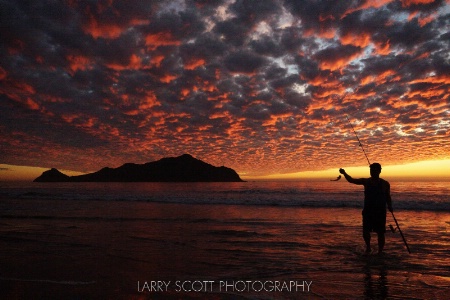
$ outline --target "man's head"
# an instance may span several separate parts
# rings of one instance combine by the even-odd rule
[[[373,178],[374,177],[378,178],[381,172],[381,168],[382,169],[380,164],[378,163],[372,163],[370,166],[370,174]]]

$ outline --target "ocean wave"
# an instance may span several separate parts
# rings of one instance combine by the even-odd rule
[[[164,184],[150,183],[119,184],[115,183],[105,184],[71,184],[27,186],[4,187],[0,192],[0,199],[73,201],[106,201],[196,204],[245,205],[266,206],[327,208],[362,208],[364,194],[361,188],[350,185],[328,185],[324,183],[303,184],[289,183],[260,183],[223,184]],[[446,184],[431,186],[419,186],[412,184],[399,186],[392,194],[394,210],[443,211],[450,211],[450,185]]]

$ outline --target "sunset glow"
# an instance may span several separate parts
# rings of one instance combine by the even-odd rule
[[[388,179],[393,179],[414,181],[431,180],[450,180],[450,160],[440,160],[436,161],[424,161],[402,165],[393,165],[383,166],[381,177]],[[317,180],[336,179],[339,175],[339,168],[326,170],[301,172],[285,174],[273,174],[266,176],[260,176],[245,178],[249,180]],[[342,166],[353,178],[365,178],[370,177],[368,166],[360,167],[348,167]]]
[[[8,165],[0,164],[0,181],[32,181],[39,176],[45,171],[47,171],[49,168],[21,166]],[[71,176],[80,175],[84,173],[79,172],[75,172],[70,170],[59,170],[67,175]]]
[[[199,0],[125,2],[120,0],[110,0],[96,3],[71,1],[1,2],[0,51],[0,180],[32,179],[34,175],[52,167],[74,174],[96,171],[106,166],[117,167],[127,162],[144,163],[186,153],[213,165],[234,168],[244,179],[334,178],[342,166],[365,176],[367,162],[348,121],[353,125],[370,160],[381,162],[385,177],[450,177],[450,101],[449,94],[450,4],[443,0],[362,1],[232,0],[207,1]]]

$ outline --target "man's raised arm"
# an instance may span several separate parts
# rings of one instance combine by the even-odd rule
[[[363,185],[365,181],[364,179],[355,179],[351,177],[351,176],[347,174],[345,170],[341,168],[340,170],[339,168],[339,172],[344,175],[345,179],[350,183],[361,185]]]

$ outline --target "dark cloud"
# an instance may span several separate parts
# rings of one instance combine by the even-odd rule
[[[400,47],[404,47],[411,48],[418,43],[422,43],[431,39],[434,38],[434,34],[429,26],[422,27],[418,24],[416,20],[402,24],[400,26],[396,26],[390,31],[386,34],[388,39],[391,43]]]
[[[346,46],[329,47],[323,50],[318,51],[315,56],[315,59],[320,62],[321,65],[326,69],[331,68],[333,69],[340,68],[349,61],[361,54],[362,48],[350,45],[344,45]]]
[[[202,58],[212,61],[217,58],[223,55],[227,49],[226,44],[216,36],[210,33],[203,33],[196,38],[194,42],[180,46],[180,53],[184,59],[195,58]]]
[[[330,168],[345,164],[365,164],[352,159],[346,152],[336,153],[335,146],[354,142],[345,116],[349,115],[364,142],[372,146],[372,156],[385,163],[396,163],[424,159],[448,157],[448,144],[450,103],[449,94],[449,4],[444,0],[430,1],[296,1],[292,0],[232,1],[221,0],[139,1],[112,0],[102,1],[0,1],[0,95],[2,114],[0,121],[1,163],[19,165],[50,166],[81,171],[97,170],[99,166],[117,166],[125,162],[142,162],[188,152],[211,163],[221,165],[224,159],[240,172],[251,174],[277,173]],[[415,143],[414,149],[403,146],[407,142]]]
[[[229,20],[228,20],[217,23],[214,28],[214,32],[226,43],[230,43],[235,46],[242,46],[245,42],[247,38],[249,28],[245,24],[241,23],[238,19],[234,18]]]
[[[224,58],[224,62],[229,71],[238,73],[242,73],[251,74],[257,71],[265,62],[265,58],[259,55],[257,55],[251,52],[244,51],[240,52],[233,53]]]
[[[251,41],[250,44],[254,51],[259,54],[274,57],[279,57],[285,54],[283,50],[279,45],[279,44],[276,40],[269,36],[264,36],[259,39]]]
[[[310,0],[305,1],[285,0],[285,4],[292,14],[293,14],[299,17],[307,30],[312,28],[316,29],[335,26],[334,24],[338,23],[340,18],[352,3],[349,1],[332,1],[322,0],[318,1]]]
[[[261,21],[267,21],[268,19],[276,17],[280,12],[282,8],[278,5],[279,1],[266,0],[252,1],[240,0],[236,0],[229,8],[231,12],[235,14],[240,22],[245,23],[250,25],[255,24]]]

